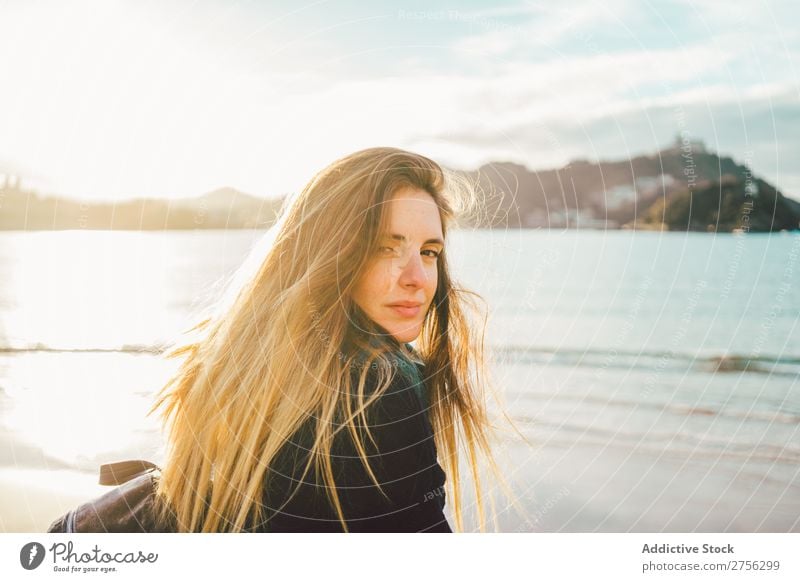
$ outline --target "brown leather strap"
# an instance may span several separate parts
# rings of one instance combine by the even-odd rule
[[[119,485],[127,482],[136,477],[149,471],[160,470],[158,466],[148,461],[140,460],[131,460],[100,465],[100,471],[99,484],[104,485]]]

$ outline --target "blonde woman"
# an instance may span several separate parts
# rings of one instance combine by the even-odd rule
[[[455,529],[463,530],[459,447],[466,451],[481,525],[484,529],[483,495],[477,468],[481,453],[494,470],[482,377],[483,320],[477,329],[467,316],[467,294],[452,282],[447,261],[447,232],[454,219],[454,193],[440,165],[422,156],[392,148],[372,148],[342,158],[318,173],[284,210],[268,252],[232,302],[217,316],[204,319],[195,329],[200,338],[173,349],[169,356],[184,358],[177,373],[160,392],[153,408],[161,413],[167,429],[167,453],[157,491],[166,519],[174,520],[176,531],[354,532],[375,531],[451,532],[444,512],[445,498],[452,504]]]

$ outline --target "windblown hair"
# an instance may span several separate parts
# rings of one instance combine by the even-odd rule
[[[189,329],[196,337],[172,346],[166,357],[183,358],[177,371],[160,390],[150,413],[159,410],[167,432],[166,456],[157,491],[163,509],[162,518],[174,519],[178,531],[224,532],[245,530],[264,519],[262,496],[271,461],[304,421],[314,418],[315,437],[305,472],[313,462],[345,531],[347,527],[333,476],[331,447],[336,429],[349,431],[371,480],[380,487],[368,463],[365,446],[355,426],[366,426],[365,409],[388,388],[396,369],[388,357],[392,338],[371,323],[351,298],[351,290],[373,254],[387,216],[388,201],[402,188],[413,187],[429,193],[439,208],[444,236],[465,200],[463,182],[426,157],[393,148],[371,148],[346,156],[321,171],[285,206],[273,230],[274,239],[254,273],[242,285],[228,306]],[[449,274],[445,250],[438,259],[438,286],[416,347],[425,364],[425,382],[430,394],[430,417],[440,458],[447,474],[447,494],[453,508],[456,531],[464,530],[459,471],[459,444],[464,445],[473,479],[481,531],[485,526],[484,497],[478,471],[480,452],[501,478],[490,448],[490,423],[487,416],[483,348],[486,318],[480,313],[476,322],[469,309],[479,310],[474,295],[456,286]],[[367,374],[377,370],[378,388],[367,395]],[[356,365],[357,355],[367,353],[367,365]],[[352,376],[353,368],[361,370],[356,383]]]

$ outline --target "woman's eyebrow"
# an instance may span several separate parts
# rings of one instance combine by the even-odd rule
[[[385,238],[390,238],[402,242],[406,242],[406,238],[405,235],[392,233],[384,235]],[[439,238],[432,238],[427,240],[422,244],[438,244],[444,246],[443,240]]]

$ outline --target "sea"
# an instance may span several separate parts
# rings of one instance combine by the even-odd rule
[[[496,433],[493,449],[500,475],[482,469],[480,505],[466,466],[462,466],[466,531],[480,531],[479,506],[486,508],[486,530],[509,532],[800,532],[800,233],[740,234],[624,231],[494,230],[453,230],[446,250],[457,283],[479,295],[487,320],[486,342],[491,382],[486,392]],[[136,458],[158,460],[164,448],[158,417],[149,413],[153,396],[177,365],[162,358],[162,350],[214,303],[245,259],[255,260],[268,235],[260,230],[154,232],[108,231],[0,232],[0,484],[5,492],[65,487],[96,478],[99,463]],[[27,505],[8,499],[0,508],[0,531],[40,531],[47,526]]]

